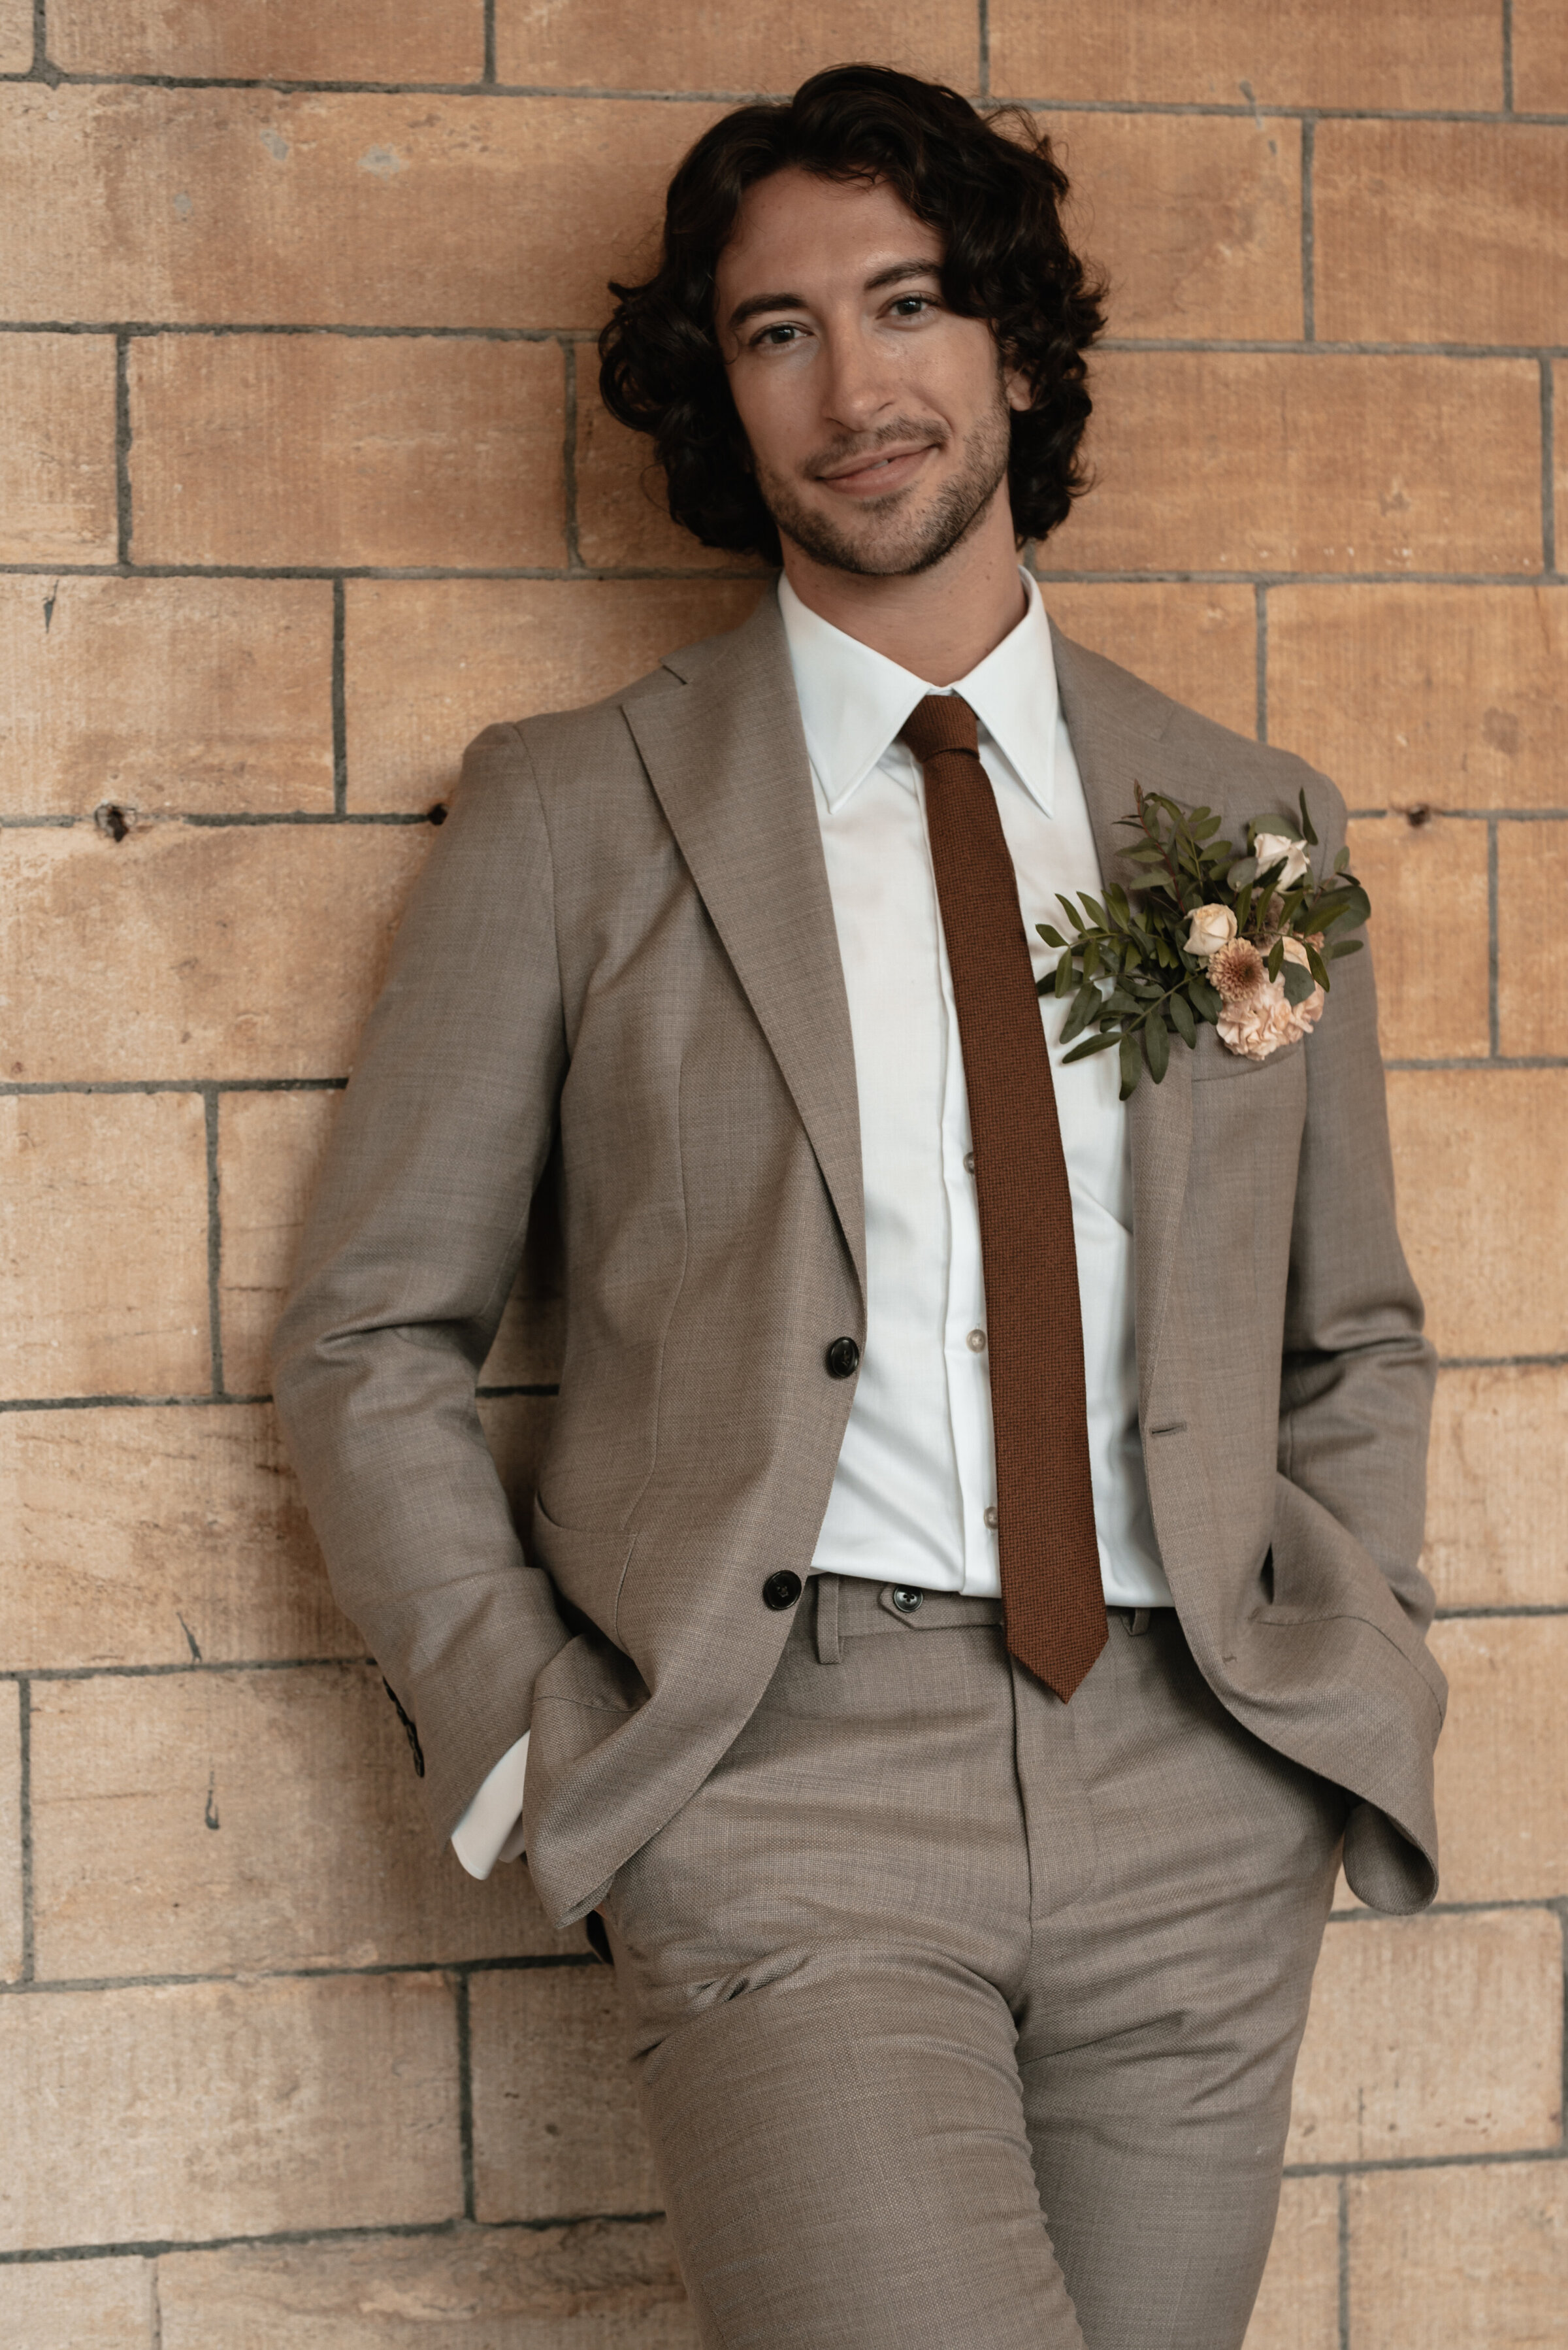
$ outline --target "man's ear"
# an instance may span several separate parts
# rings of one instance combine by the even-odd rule
[[[1004,367],[1002,372],[1002,381],[1005,400],[1009,408],[1016,412],[1025,412],[1034,405],[1034,390],[1027,375],[1020,369]]]

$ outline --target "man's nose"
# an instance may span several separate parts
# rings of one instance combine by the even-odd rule
[[[864,430],[884,420],[887,411],[897,405],[897,373],[875,338],[854,328],[828,337],[827,350],[828,366],[824,401],[825,415],[831,421],[845,429]]]

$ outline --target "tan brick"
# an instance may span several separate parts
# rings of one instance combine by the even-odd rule
[[[1568,1352],[1568,1191],[1561,1178],[1568,1149],[1568,1073],[1556,1071],[1394,1072],[1389,1078],[1389,1105],[1399,1191],[1400,1230],[1413,1272],[1428,1305],[1429,1332],[1445,1356],[1490,1357]]]
[[[451,792],[466,743],[488,723],[591,702],[642,676],[676,647],[739,625],[761,592],[755,582],[576,580],[350,581],[347,588],[346,638],[348,806],[358,809],[424,809]]]
[[[1300,127],[1292,120],[1054,112],[1039,118],[1073,183],[1069,231],[1075,244],[1109,274],[1109,329],[1116,336],[1294,339],[1303,334]]]
[[[1097,484],[1044,551],[1046,567],[1072,570],[1171,570],[1530,572],[1541,569],[1539,369],[1530,359],[1451,360],[1434,357],[1147,352],[1105,352],[1094,369],[1096,411],[1085,445]]]
[[[1429,1460],[1427,1542],[1422,1562],[1442,1607],[1568,1606],[1568,1370],[1552,1364],[1442,1371],[1438,1383]]]
[[[0,336],[0,411],[7,421],[0,443],[0,563],[112,563],[118,551],[114,344],[107,335],[9,334]]]
[[[31,0],[0,0],[0,73],[26,73],[31,68],[34,51],[34,10]]]
[[[1244,2350],[1340,2350],[1338,2321],[1338,2182],[1330,2178],[1287,2178],[1282,2187],[1278,2220],[1254,2314],[1245,2338]]]
[[[613,421],[600,403],[593,371],[585,356],[579,352],[576,471],[579,550],[584,563],[593,567],[690,571],[719,568],[757,571],[754,557],[707,547],[668,516],[663,473],[653,460],[651,441]]]
[[[1256,617],[1252,590],[1243,586],[1198,586],[1177,582],[1095,583],[1053,580],[1043,589],[1048,611],[1064,632],[1205,714],[1250,737],[1256,732]]]
[[[1329,340],[1529,344],[1556,339],[1568,302],[1568,128],[1500,123],[1348,120],[1324,122],[1317,130],[1314,172],[1315,313],[1318,334]]]
[[[1527,822],[1501,825],[1498,837],[1499,1042],[1504,1055],[1553,1055],[1562,1054],[1564,1015],[1568,1009],[1568,944],[1563,937],[1562,914],[1568,880],[1568,824]]]
[[[1512,23],[1515,103],[1521,112],[1568,112],[1568,22],[1556,0],[1513,0]]]
[[[21,1978],[24,1967],[23,1827],[21,1795],[21,1709],[19,1683],[11,1680],[0,1685],[0,1981],[12,1982]]]
[[[597,328],[609,309],[607,281],[638,268],[662,215],[664,189],[676,161],[719,109],[710,105],[221,89],[57,88],[27,83],[0,92],[5,144],[23,161],[10,210],[0,203],[0,296],[7,317],[347,326]]]
[[[1459,2345],[1486,2345],[1486,2350],[1559,2350],[1568,2297],[1568,2166],[1560,2161],[1380,2173],[1348,2180],[1350,2342],[1353,2350],[1459,2350]]]
[[[1562,588],[1372,584],[1284,587],[1270,591],[1268,678],[1271,737],[1333,774],[1354,806],[1431,805],[1451,808],[1551,806],[1562,804],[1561,681],[1568,666],[1568,591]]]
[[[1311,2016],[1298,2064],[1287,2162],[1318,2164],[1501,2152],[1555,2145],[1561,2127],[1563,1947],[1561,1924],[1550,1911],[1522,1909],[1411,1919],[1357,1918],[1328,1928],[1314,1990]]]
[[[225,1384],[230,1393],[262,1393],[270,1386],[269,1342],[290,1281],[303,1219],[339,1098],[337,1091],[232,1093],[221,1100],[219,1156],[222,1248],[220,1284]],[[553,1381],[558,1375],[563,1323],[559,1272],[542,1215],[481,1379],[489,1386],[532,1385]]]
[[[609,1970],[593,1968],[482,1972],[471,1980],[475,2209],[482,2221],[652,2210],[661,2200],[624,2052],[618,1997]]]
[[[1353,823],[1348,833],[1353,868],[1368,891],[1373,910],[1368,937],[1376,969],[1381,1048],[1387,1058],[1484,1057],[1489,1050],[1489,898],[1487,827],[1478,821],[1437,817],[1417,825],[1399,815]]]
[[[11,577],[0,580],[0,804],[6,812],[79,814],[109,801],[144,811],[324,811],[333,805],[332,590],[327,582]]]
[[[195,336],[138,340],[130,356],[135,559],[146,563],[499,567],[545,566],[563,560],[562,355],[555,345],[462,339]]]
[[[33,1080],[339,1076],[347,1070],[406,892],[432,837],[425,827],[197,827],[155,823],[117,843],[90,827],[8,832],[0,910],[7,919],[0,947],[0,993],[10,998],[5,1051],[12,1075]]]
[[[1442,1836],[1442,1898],[1458,1902],[1562,1898],[1568,1889],[1568,1616],[1445,1621],[1433,1626],[1432,1648],[1450,1680],[1449,1707],[1436,1758],[1438,1813]]]
[[[341,1097],[337,1089],[230,1094],[220,1101],[219,1201],[222,1232],[220,1293],[225,1386],[233,1393],[263,1393],[270,1389],[269,1342],[288,1288],[304,1215]]]
[[[0,2176],[0,2248],[11,2249],[442,2222],[462,2210],[455,2015],[449,1984],[429,1973],[117,1989],[0,2001],[0,2074],[8,2083],[7,2161]]]
[[[696,2350],[698,2337],[664,2224],[588,2221],[566,2229],[467,2230],[453,2239],[376,2239],[350,2243],[254,2247],[164,2256],[158,2269],[162,2350]]]
[[[56,1094],[0,1098],[0,1320],[7,1339],[0,1363],[0,1393],[10,1398],[204,1392],[210,1378],[205,1138],[202,1105],[195,1096],[177,1094],[105,1096]]]
[[[363,1642],[331,1599],[321,1561],[269,1407],[240,1405],[25,1411],[0,1414],[0,1651],[10,1667],[33,1669],[183,1664],[197,1656],[210,1661],[358,1655]]]
[[[1281,0],[1262,13],[1245,0],[1206,0],[1202,6],[1149,7],[1145,0],[1116,0],[1090,10],[1062,0],[992,0],[990,14],[991,87],[1001,96],[1152,102],[1283,105],[1398,109],[1497,107],[1502,97],[1497,12],[1488,0],[1448,0],[1437,9],[1412,5],[1411,0],[1372,0],[1366,7],[1324,10],[1308,0]]]
[[[404,1731],[373,1664],[34,1683],[32,1722],[35,1923],[40,1980],[414,1964],[585,1949],[580,1928],[559,1936],[546,1924],[524,1868],[508,1865],[483,1885],[467,1876],[451,1851],[433,1848]]]
[[[0,2265],[0,2336],[26,2350],[146,2350],[154,2340],[154,2263],[148,2259],[119,2258]]]
[[[864,57],[972,92],[976,88],[977,52],[973,13],[942,0],[915,0],[908,6],[888,5],[888,0],[813,0],[788,11],[686,8],[653,13],[627,8],[619,0],[577,0],[571,7],[540,7],[535,0],[496,0],[497,74],[504,82],[556,87],[787,92],[832,60]]]
[[[126,10],[117,0],[49,0],[48,29],[50,59],[67,72],[368,81],[478,81],[483,64],[483,0],[402,0],[392,9],[375,0],[342,0],[327,10],[308,0],[258,0],[242,8],[213,8],[207,0],[161,0],[156,8]]]

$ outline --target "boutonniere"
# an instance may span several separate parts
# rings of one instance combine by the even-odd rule
[[[1073,998],[1063,1034],[1069,1063],[1116,1046],[1120,1052],[1120,1098],[1131,1096],[1146,1066],[1157,1085],[1167,1072],[1172,1035],[1191,1049],[1201,1024],[1212,1024],[1229,1050],[1259,1061],[1308,1032],[1323,1011],[1331,962],[1359,951],[1361,940],[1329,941],[1330,931],[1366,920],[1370,903],[1341,848],[1328,875],[1315,876],[1309,851],[1319,845],[1302,794],[1299,837],[1272,818],[1250,823],[1241,847],[1219,838],[1221,819],[1202,806],[1187,811],[1171,798],[1136,787],[1136,814],[1120,820],[1140,834],[1127,856],[1146,877],[1130,893],[1112,883],[1099,900],[1081,891],[1082,913],[1069,897],[1058,895],[1074,935],[1070,941],[1050,924],[1037,924],[1039,935],[1060,952],[1054,977],[1040,982],[1038,993]]]

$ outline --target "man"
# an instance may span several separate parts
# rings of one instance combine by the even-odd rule
[[[1232,2350],[1244,2334],[1275,2211],[1292,2071],[1338,1858],[1368,1902],[1411,1910],[1436,1887],[1430,1767],[1444,1689],[1422,1639],[1432,1600],[1417,1567],[1431,1358],[1397,1238],[1368,957],[1345,960],[1312,1035],[1252,1061],[1205,1029],[1122,1103],[1112,1054],[1064,1063],[1061,1003],[1034,999],[1056,895],[1114,880],[1137,785],[1220,811],[1231,838],[1306,801],[1330,861],[1345,834],[1338,795],[1302,763],[1229,734],[1051,631],[1017,547],[1060,522],[1075,492],[1096,294],[1061,235],[1062,175],[1025,125],[991,127],[952,93],[858,67],[720,122],[676,174],[659,273],[620,296],[604,351],[611,405],[653,434],[675,513],[710,543],[783,559],[754,618],[594,709],[491,729],[472,748],[357,1063],[277,1347],[278,1399],[335,1581],[422,1743],[434,1821],[477,1874],[521,1847],[555,1919],[603,1913],[676,2241],[704,2342],[753,2349]],[[472,1397],[554,1151],[568,1308],[560,1394],[525,1548],[512,1527]]]

